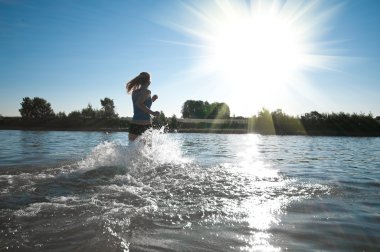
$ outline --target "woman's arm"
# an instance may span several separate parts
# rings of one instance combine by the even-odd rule
[[[148,114],[150,114],[154,116],[158,116],[160,112],[156,111],[155,112],[149,109],[144,103],[146,99],[148,99],[151,93],[151,91],[147,90],[137,99],[136,104],[142,111]]]

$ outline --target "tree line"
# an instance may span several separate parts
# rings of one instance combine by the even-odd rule
[[[0,123],[0,128],[11,129],[27,129],[50,130],[86,130],[119,129],[128,127],[128,123],[120,119],[118,115],[115,112],[115,108],[114,101],[109,98],[100,99],[101,109],[94,109],[91,104],[80,110],[75,110],[67,114],[64,112],[55,113],[51,106],[51,104],[44,99],[39,97],[29,98],[31,97],[24,97],[20,103],[21,107],[19,110],[21,117],[7,118],[1,118]]]
[[[225,120],[221,122],[215,122],[183,123],[178,125],[182,132],[191,132],[193,128],[198,132],[245,133],[257,133],[265,135],[293,135],[338,136],[380,136],[380,122],[379,118],[374,118],[372,114],[350,114],[341,112],[339,113],[321,113],[314,111],[298,116],[289,116],[280,109],[271,112],[267,109],[263,108],[258,114],[243,120]]]
[[[0,129],[39,129],[43,130],[47,129],[62,130],[123,130],[127,131],[130,123],[124,118],[120,118],[118,114],[115,111],[114,101],[107,97],[100,99],[101,109],[95,109],[90,103],[86,107],[80,110],[75,110],[67,114],[64,112],[55,113],[48,101],[39,97],[29,98],[31,97],[24,97],[20,103],[21,107],[19,110],[21,118],[0,117]],[[160,116],[153,119],[153,124],[155,128],[167,127],[167,130],[174,131],[177,127],[177,120],[174,114],[172,118],[166,118],[165,114],[161,111]]]
[[[379,118],[374,118],[372,114],[329,113],[321,113],[314,111],[298,116],[291,116],[278,109],[272,112],[264,108],[255,115],[248,118],[231,118],[229,106],[225,103],[188,100],[182,106],[182,118],[199,119],[225,119],[216,121],[211,120],[199,122],[195,120],[185,121],[178,119],[175,115],[168,117],[161,111],[161,115],[152,119],[154,128],[166,129],[164,131],[193,132],[242,133],[251,133],[286,135],[319,135],[342,136],[380,136],[380,127]],[[27,129],[35,128],[40,129],[50,129],[109,130],[128,130],[129,121],[118,116],[115,112],[115,106],[113,100],[106,97],[100,100],[101,109],[94,109],[91,104],[80,110],[71,111],[67,116],[64,112],[55,113],[50,104],[44,99],[37,97],[32,98],[26,97],[22,99],[20,111],[21,118],[10,118],[0,117],[0,128]]]
[[[114,101],[111,99],[106,97],[100,101],[102,107],[100,110],[94,109],[90,103],[86,108],[83,108],[80,112],[79,110],[70,112],[67,116],[63,111],[55,114],[52,108],[51,109],[51,104],[44,99],[39,97],[35,97],[32,99],[29,97],[24,97],[21,103],[21,109],[19,109],[22,118],[27,119],[51,119],[55,117],[62,118],[67,118],[65,117],[76,119],[84,118],[87,119],[93,119],[97,118],[106,119],[118,118],[118,116],[115,112],[115,108]]]
[[[287,115],[283,111],[279,109],[273,112],[263,109],[258,115],[256,119],[256,131],[265,133],[266,134],[289,135],[315,135],[338,136],[380,136],[380,123],[374,118],[372,114],[352,114],[340,112],[341,113],[321,113],[314,111],[296,117]]]

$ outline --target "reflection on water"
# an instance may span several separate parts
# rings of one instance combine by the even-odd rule
[[[287,183],[280,178],[276,170],[272,168],[269,164],[265,162],[258,150],[258,145],[261,144],[262,139],[257,135],[248,135],[247,139],[238,151],[237,156],[240,160],[238,167],[243,172],[250,176],[254,176],[253,180],[255,188],[254,190],[256,194],[243,201],[240,205],[238,212],[246,214],[246,220],[251,230],[251,236],[249,237],[239,236],[247,245],[242,249],[248,251],[280,251],[280,248],[276,247],[271,244],[272,235],[268,231],[272,225],[278,225],[280,221],[281,209],[283,209],[289,201],[281,195],[276,195],[274,187],[285,187]]]
[[[0,142],[0,250],[57,251],[65,250],[132,251],[245,251],[320,250],[346,251],[350,249],[376,251],[379,246],[375,241],[379,234],[377,214],[380,208],[378,201],[379,158],[368,154],[379,152],[380,142],[365,138],[351,140],[336,138],[272,137],[253,135],[164,134],[153,132],[153,148],[137,143],[129,144],[125,133],[104,134],[100,133],[40,132],[7,132],[11,141]],[[34,160],[30,158],[36,152],[44,153]],[[332,160],[332,151],[339,147]],[[333,236],[335,240],[321,243]],[[0,138],[4,139],[4,132],[0,132]],[[353,150],[361,154],[356,157]],[[371,150],[363,150],[373,145]],[[19,165],[14,166],[15,159]]]

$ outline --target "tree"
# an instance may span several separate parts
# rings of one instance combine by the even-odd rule
[[[88,119],[92,119],[96,117],[96,111],[93,109],[91,104],[88,104],[87,108],[82,109],[81,113],[84,118]]]
[[[181,110],[182,116],[182,118],[189,118],[190,116],[189,102],[191,101],[187,100],[183,105]]]
[[[307,113],[302,117],[304,120],[315,121],[321,121],[326,119],[326,115],[320,114],[320,113],[316,111],[311,111],[313,112]]]
[[[278,110],[271,112],[274,128],[275,128],[276,134],[305,134],[305,131],[300,119],[292,116],[290,116],[285,113],[280,109],[276,109]]]
[[[163,111],[160,111],[160,115],[158,117],[154,117],[152,121],[154,127],[157,128],[161,128],[162,126],[166,126],[167,124],[167,120]]]
[[[21,105],[21,109],[19,109],[20,115],[21,113],[22,118],[32,118],[33,102],[29,97],[24,97],[22,102]]]
[[[178,122],[177,118],[175,114],[173,114],[173,116],[169,119],[168,126],[170,131],[172,132],[178,129]]]
[[[115,112],[114,108],[115,110],[114,102],[113,100],[106,97],[103,101],[101,98],[100,103],[101,101],[102,110],[104,113],[104,117],[107,118],[117,118],[118,116]]]
[[[76,110],[77,111],[73,111],[68,114],[68,118],[75,120],[81,119],[82,117],[82,116],[81,112]]]
[[[217,103],[217,102],[210,104],[206,101],[206,102],[201,101],[187,100],[182,107],[182,117],[184,118],[188,118],[211,119],[228,119],[230,116],[230,111],[229,106],[225,103]]]
[[[184,104],[182,108],[182,114],[183,118],[205,118],[207,111],[206,106],[207,108],[208,104],[206,101],[206,105],[203,101],[197,100],[199,101],[191,100],[187,100]]]
[[[45,119],[54,117],[54,112],[51,107],[51,104],[49,103],[44,99],[38,97],[34,97],[33,99],[28,98],[30,97],[25,97],[21,103],[21,109],[18,110],[23,118],[40,119]]]
[[[65,112],[58,112],[56,115],[57,118],[67,118],[67,116]]]
[[[259,113],[257,118],[255,126],[257,131],[262,134],[275,134],[275,130],[271,113],[267,109],[263,108]]]
[[[207,116],[208,119],[226,119],[230,118],[230,111],[229,106],[225,103],[220,103],[214,102],[216,103],[212,103],[207,110],[209,111],[208,115]]]

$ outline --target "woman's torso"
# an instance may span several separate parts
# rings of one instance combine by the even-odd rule
[[[139,89],[132,92],[132,97],[134,113],[132,121],[132,123],[146,125],[151,123],[151,121],[150,114],[148,114],[142,110],[137,106],[137,102],[139,98],[148,92],[150,91],[148,90],[143,90]],[[148,97],[143,103],[146,107],[150,108],[152,104],[152,100],[150,94]]]

